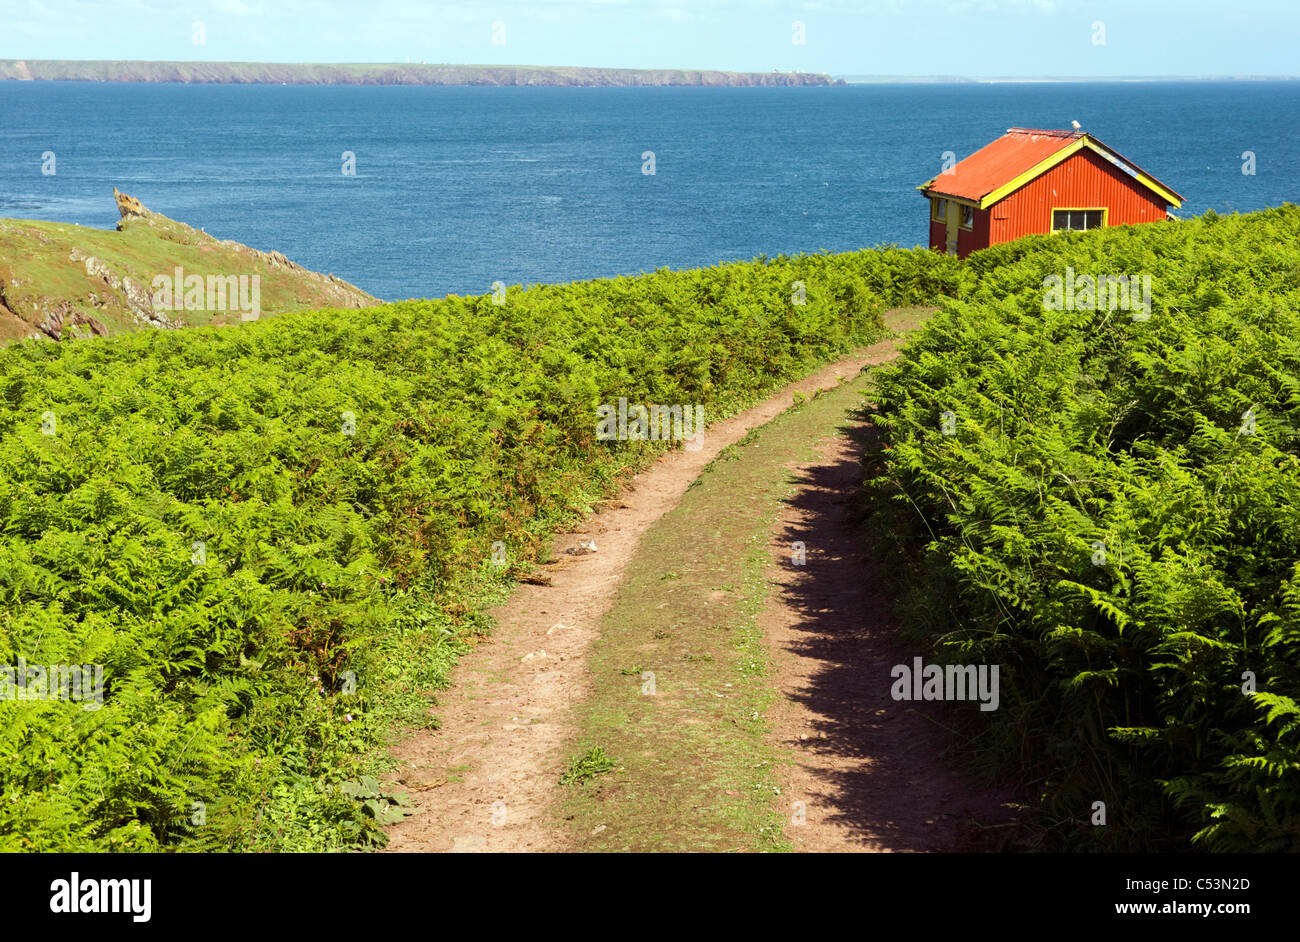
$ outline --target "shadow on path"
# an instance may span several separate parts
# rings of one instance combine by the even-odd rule
[[[775,656],[780,689],[789,701],[776,723],[777,733],[797,756],[788,781],[792,801],[806,794],[807,826],[786,828],[795,845],[807,850],[854,850],[934,851],[971,849],[969,822],[973,819],[989,824],[1010,821],[1009,795],[982,791],[958,775],[942,754],[953,740],[942,725],[952,723],[951,706],[945,703],[894,701],[890,694],[892,668],[928,653],[904,647],[899,641],[880,561],[870,558],[854,507],[862,486],[861,456],[873,431],[866,413],[852,415],[838,437],[820,445],[817,459],[796,471],[794,493],[785,503],[775,537],[779,569],[774,579],[779,594],[765,614],[765,628]],[[798,540],[806,544],[806,565],[792,566],[790,545]]]

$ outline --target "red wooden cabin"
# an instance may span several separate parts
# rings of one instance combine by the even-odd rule
[[[964,257],[978,249],[1024,236],[1068,229],[1085,229],[1163,220],[1184,201],[1181,196],[1085,132],[1012,128],[1007,133],[918,188],[930,205],[930,248]]]

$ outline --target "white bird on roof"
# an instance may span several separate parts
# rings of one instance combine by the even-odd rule
[[[1076,120],[1072,120],[1073,129],[1077,131],[1081,129],[1080,123]]]

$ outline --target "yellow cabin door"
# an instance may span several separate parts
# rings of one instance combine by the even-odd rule
[[[959,214],[961,210],[959,205],[950,200],[947,204],[946,223],[946,255],[956,255],[958,251]]]

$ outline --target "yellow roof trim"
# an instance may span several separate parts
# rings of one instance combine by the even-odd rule
[[[1158,182],[1135,166],[1090,138],[1085,137],[1089,148],[1110,162],[1120,165],[1136,179],[1145,186],[1162,197],[1170,204],[1176,208],[1181,207],[1183,200]]]
[[[1088,139],[1086,136],[1077,139],[1067,146],[1056,152],[1033,167],[984,196],[980,201],[979,209],[987,208],[1076,153],[1085,146]]]
[[[1141,184],[1157,194],[1175,208],[1181,207],[1183,200],[1175,194],[1104,146],[1097,143],[1089,136],[1085,135],[985,196],[979,201],[978,208],[985,209],[997,202],[1086,147],[1108,161],[1123,166]]]

